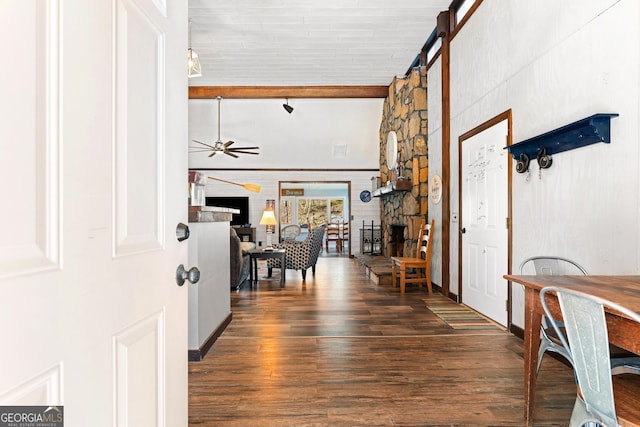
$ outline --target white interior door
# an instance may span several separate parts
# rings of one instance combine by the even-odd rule
[[[461,195],[461,226],[464,231],[461,236],[462,258],[462,302],[503,325],[507,324],[507,283],[502,277],[508,270],[508,230],[507,226],[508,208],[508,159],[505,147],[509,123],[505,120],[462,142]]]
[[[187,287],[177,287],[175,277],[176,266],[187,261],[187,242],[176,242],[176,224],[187,221],[186,166],[187,116],[186,65],[187,7],[186,0],[0,0],[0,55],[6,59],[0,67],[0,137],[3,161],[0,170],[0,302],[0,340],[3,344],[0,367],[0,405],[64,405],[65,426],[187,426]]]

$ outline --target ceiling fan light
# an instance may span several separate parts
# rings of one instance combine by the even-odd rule
[[[188,78],[198,77],[202,76],[201,69],[201,65],[197,53],[190,48],[188,50]]]

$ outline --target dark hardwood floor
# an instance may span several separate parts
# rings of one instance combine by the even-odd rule
[[[523,426],[523,341],[502,330],[454,330],[427,309],[424,299],[445,299],[440,294],[428,295],[424,288],[409,287],[404,295],[389,286],[378,286],[367,279],[355,260],[332,256],[319,258],[315,278],[310,271],[304,284],[300,272],[287,271],[286,287],[281,289],[277,280],[262,281],[257,289],[244,288],[232,294],[233,320],[201,362],[189,362],[189,426]],[[570,368],[546,356],[538,379],[535,426],[567,426],[575,397],[575,386]]]

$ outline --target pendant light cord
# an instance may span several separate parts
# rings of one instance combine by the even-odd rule
[[[221,103],[222,97],[218,96],[217,98],[218,102],[218,138],[218,142],[221,142],[220,131],[221,125],[220,116],[221,118],[220,113]]]

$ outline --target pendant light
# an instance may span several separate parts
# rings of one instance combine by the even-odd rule
[[[198,56],[196,52],[192,50],[191,45],[191,19],[189,19],[189,29],[188,52],[188,78],[198,77],[202,76],[201,69],[201,65]]]

